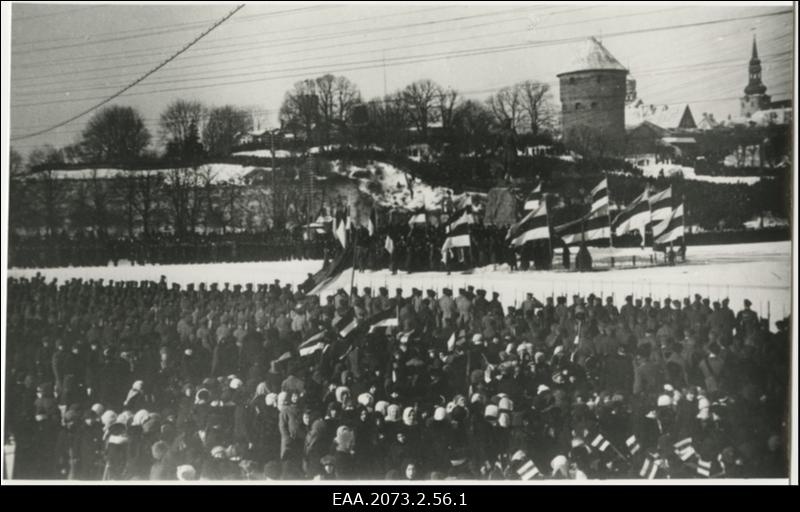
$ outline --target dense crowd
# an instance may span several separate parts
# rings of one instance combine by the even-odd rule
[[[258,232],[192,234],[179,237],[168,233],[154,233],[146,236],[126,237],[103,236],[93,232],[77,232],[71,235],[63,232],[53,236],[27,235],[11,235],[9,255],[11,266],[23,268],[41,268],[79,266],[99,266],[116,265],[123,260],[136,264],[174,264],[267,261],[281,261],[305,259],[323,259],[332,257],[335,242],[329,234],[325,237],[309,235],[306,229],[293,230],[277,230]]]
[[[735,314],[726,300],[626,297],[620,308],[608,296],[527,298],[518,308],[504,306],[499,295],[469,288],[456,291],[352,290],[325,297],[307,296],[287,284],[182,287],[162,282],[51,281],[39,278],[8,280],[5,410],[6,443],[15,443],[14,478],[109,480],[362,479],[452,479],[785,477],[787,472],[790,343],[787,319],[778,322],[776,333],[746,304]]]

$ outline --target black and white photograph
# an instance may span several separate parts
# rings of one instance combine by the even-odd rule
[[[411,505],[469,506],[467,494],[425,495],[425,485],[665,484],[797,483],[796,98],[797,6],[792,2],[316,2],[4,2],[2,6],[2,484],[340,484],[357,482],[416,485]]]

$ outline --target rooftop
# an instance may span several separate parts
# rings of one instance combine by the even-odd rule
[[[593,37],[590,37],[578,48],[572,61],[560,74],[570,73],[579,71],[596,70],[628,71],[625,67],[604,47],[600,41]]]

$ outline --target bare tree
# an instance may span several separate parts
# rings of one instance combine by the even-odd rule
[[[524,118],[525,111],[521,94],[520,88],[515,86],[503,87],[488,99],[487,104],[495,120],[497,126],[509,128],[515,132],[518,131]]]
[[[252,128],[252,118],[247,112],[234,106],[228,105],[214,108],[209,112],[208,119],[203,131],[203,142],[209,154],[213,156],[228,156],[237,142],[238,138]]]
[[[82,145],[88,156],[97,161],[112,162],[132,160],[140,156],[150,141],[150,134],[146,128],[143,120],[139,113],[131,107],[115,106],[105,108],[94,115],[89,121],[82,134]]]
[[[451,88],[439,88],[437,99],[437,104],[439,111],[439,115],[444,129],[449,129],[452,127],[454,115],[457,107],[460,101],[459,95],[457,91]]]
[[[280,110],[279,117],[282,127],[296,134],[306,138],[309,142],[313,142],[315,133],[320,123],[320,103],[316,82],[310,79],[296,82],[291,90],[286,93]]]
[[[544,83],[529,80],[520,83],[515,86],[519,89],[522,105],[525,113],[525,117],[530,129],[531,134],[535,136],[541,132],[546,131],[552,128],[554,113],[552,102],[549,92],[549,85]]]
[[[9,155],[9,170],[11,176],[16,176],[21,174],[25,171],[24,164],[24,160],[21,154],[14,149],[15,148],[10,148]]]
[[[483,104],[472,100],[467,100],[459,105],[454,111],[452,123],[453,140],[455,148],[462,152],[473,152],[478,153],[487,147],[491,138],[490,128],[493,121],[492,114]]]
[[[440,120],[440,113],[437,108],[437,102],[441,89],[439,85],[429,79],[425,79],[414,82],[406,87],[402,92],[402,96],[407,113],[411,121],[421,135],[423,139],[427,139],[428,129],[429,124]]]
[[[361,101],[361,96],[357,86],[346,77],[327,74],[315,79],[315,89],[318,99],[318,107],[319,127],[324,143],[330,143],[331,133],[336,130],[344,134],[349,127],[353,107]],[[300,101],[295,104],[303,103]]]
[[[167,145],[168,153],[183,155],[197,143],[198,133],[202,130],[204,118],[207,110],[203,104],[197,101],[182,100],[178,99],[170,103],[161,114],[159,122],[159,134],[162,141]]]
[[[378,98],[368,102],[368,128],[367,132],[372,139],[387,149],[403,145],[407,137],[407,130],[411,123],[402,95],[398,92],[387,96],[382,99]]]

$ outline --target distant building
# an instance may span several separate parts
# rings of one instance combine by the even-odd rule
[[[562,72],[558,74],[562,109],[562,130],[564,143],[567,147],[580,145],[582,137],[588,132],[593,136],[602,138],[602,144],[612,152],[623,149],[625,138],[625,107],[628,90],[626,79],[629,71],[594,37],[588,39],[571,64]]]
[[[626,151],[627,155],[656,154],[673,158],[693,155],[696,150],[696,140],[692,134],[697,128],[693,115],[689,106],[646,105],[640,100],[626,108],[626,130],[627,140]]]
[[[758,55],[756,39],[754,35],[752,46],[752,53],[748,68],[749,74],[749,79],[748,84],[744,90],[745,95],[740,99],[741,109],[741,117],[748,118],[754,113],[760,110],[765,110],[771,108],[771,103],[770,96],[766,94],[767,88],[762,82],[761,73],[761,64]]]
[[[682,106],[662,105],[647,105],[640,100],[626,108],[625,113],[625,123],[628,130],[633,129],[645,121],[649,122],[666,130],[692,130],[698,128],[689,105]]]

